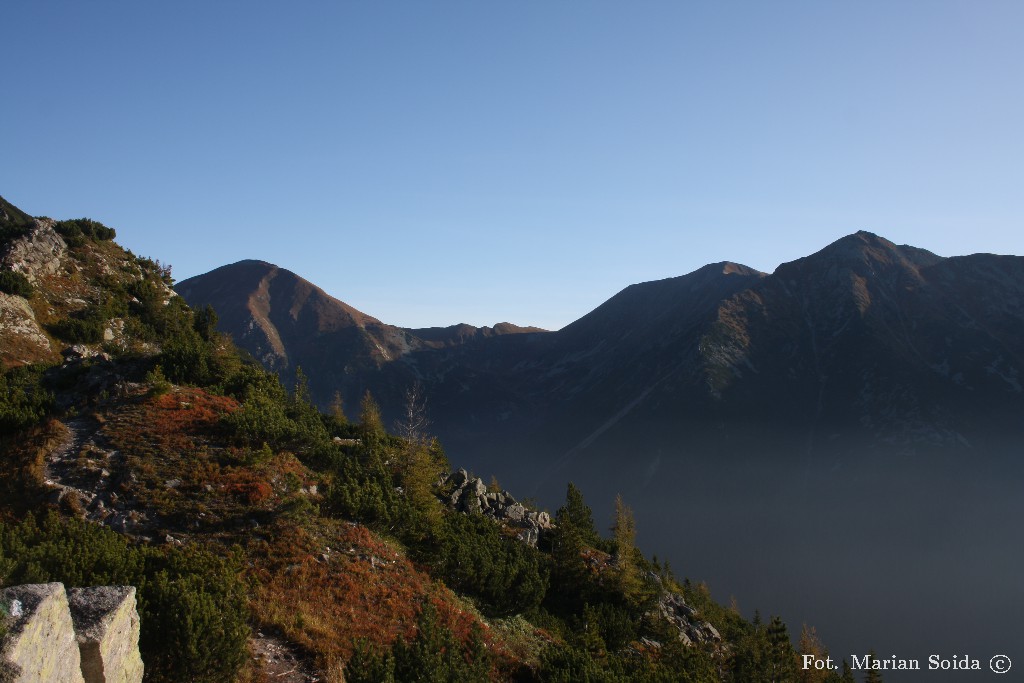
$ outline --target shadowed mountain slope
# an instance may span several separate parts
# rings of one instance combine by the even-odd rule
[[[553,333],[501,324],[489,329],[469,326],[407,330],[387,325],[329,296],[295,274],[262,262],[244,261],[180,283],[176,289],[194,306],[212,304],[221,316],[221,327],[268,367],[290,373],[300,365],[312,379],[313,396],[324,405],[338,389],[350,404],[368,388],[381,399],[386,415],[397,415],[404,388],[415,381],[424,384],[437,430],[456,451],[475,449],[477,439],[497,437],[515,451],[527,450],[544,462],[573,455],[619,429],[655,444],[684,432],[695,442],[781,436],[789,446],[812,453],[817,442],[843,434],[863,443],[954,446],[1000,439],[1023,413],[1024,333],[1024,258],[982,254],[948,259],[864,232],[840,239],[813,255],[782,265],[770,275],[733,263],[712,264],[684,276],[630,286],[564,329]]]
[[[346,406],[356,406],[365,389],[370,389],[392,415],[406,388],[421,378],[416,363],[417,353],[475,344],[499,336],[543,331],[538,328],[523,328],[507,323],[481,328],[463,324],[444,327],[410,330],[388,325],[331,296],[293,272],[262,261],[245,260],[178,283],[175,290],[197,309],[210,304],[220,317],[219,328],[231,334],[235,342],[269,368],[279,372],[289,385],[300,367],[308,379],[313,397],[322,405],[330,403],[336,390],[342,395]]]

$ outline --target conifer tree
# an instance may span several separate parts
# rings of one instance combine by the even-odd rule
[[[772,683],[793,683],[796,679],[797,659],[789,638],[787,627],[780,617],[773,616],[767,628],[767,635],[769,647],[769,671],[771,675],[770,679]]]
[[[204,341],[209,342],[215,341],[217,337],[216,328],[218,321],[218,317],[211,305],[207,304],[204,308],[195,310],[194,315],[194,327]]]
[[[555,512],[555,528],[551,536],[552,572],[551,576],[553,589],[549,593],[549,598],[556,608],[572,612],[582,609],[586,598],[584,594],[589,583],[587,566],[582,556],[584,547],[594,545],[599,539],[593,523],[592,511],[585,503],[581,492],[570,482],[567,487],[566,503]]]
[[[814,628],[804,624],[802,628],[798,648],[798,655],[802,659],[802,655],[812,655],[817,659],[823,660],[829,655],[818,637]],[[801,683],[825,683],[829,677],[828,670],[799,666],[797,680]]]
[[[880,672],[876,669],[869,669],[865,679],[865,683],[884,683]],[[876,652],[872,649],[868,652],[870,656],[869,661],[875,661],[877,658]]]
[[[364,437],[380,436],[384,431],[380,408],[369,390],[367,389],[361,402],[360,419],[360,430]]]
[[[297,367],[296,370],[294,390],[292,401],[295,406],[302,406],[311,405],[312,402],[308,384],[308,379],[301,367]]]
[[[730,658],[730,668],[733,676],[732,680],[744,683],[771,683],[770,646],[765,625],[761,622],[760,613],[756,611],[752,623],[753,628],[740,639]]]
[[[636,562],[635,529],[635,522],[632,511],[624,502],[621,495],[617,495],[615,502],[615,520],[612,529],[615,548],[615,562],[617,583],[622,595],[627,602],[634,604],[640,604],[644,598],[644,583]]]
[[[401,477],[402,485],[409,503],[416,516],[416,533],[423,534],[436,530],[442,522],[442,507],[434,492],[434,486],[443,473],[433,458],[426,443],[406,442]]]
[[[426,414],[426,400],[421,385],[417,382],[406,391],[402,417],[397,426],[397,432],[404,442],[397,457],[402,485],[409,503],[415,514],[414,534],[423,534],[436,530],[441,523],[442,509],[434,493],[434,486],[446,469],[431,450],[438,446],[437,441],[428,435],[427,430],[430,424]]]
[[[329,414],[336,428],[343,428],[348,425],[348,421],[344,412],[343,401],[340,391],[335,390],[332,401],[329,407]]]
[[[576,535],[581,544],[595,545],[599,539],[593,520],[592,510],[584,501],[583,495],[571,481],[567,486],[566,503],[556,511],[555,518],[556,523],[560,529],[564,528]]]

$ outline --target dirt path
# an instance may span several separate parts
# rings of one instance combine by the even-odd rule
[[[118,492],[120,479],[124,472],[124,457],[109,446],[100,432],[100,422],[88,417],[75,417],[62,422],[66,429],[65,439],[47,458],[44,473],[46,483],[55,487],[51,500],[73,513],[109,527],[120,533],[139,538],[146,538],[152,526],[146,514],[132,509]]]
[[[61,422],[66,430],[64,441],[47,457],[45,472],[46,482],[59,486],[69,486],[70,476],[77,462],[77,457],[88,439],[98,430],[98,424],[93,420],[86,418],[74,418]]]
[[[250,638],[249,645],[254,660],[268,681],[287,683],[319,683],[325,679],[314,672],[307,658],[300,650],[276,635],[266,631],[258,631]]]

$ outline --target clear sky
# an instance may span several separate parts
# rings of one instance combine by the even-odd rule
[[[3,9],[0,194],[32,214],[62,218],[89,216],[117,228],[122,245],[172,264],[178,280],[245,258],[264,259],[295,271],[351,305],[394,325],[417,326],[508,321],[557,329],[632,283],[683,274],[711,261],[734,260],[767,271],[861,228],[945,255],[979,252],[1024,253],[1024,3],[995,1],[561,2],[540,1],[392,2],[59,2],[10,0]]]

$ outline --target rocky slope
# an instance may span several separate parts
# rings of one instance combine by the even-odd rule
[[[109,349],[143,351],[158,348],[124,329],[129,307],[103,312],[105,288],[112,285],[126,291],[133,291],[131,306],[164,305],[176,296],[167,283],[170,277],[160,277],[160,264],[146,258],[139,258],[124,251],[107,237],[95,240],[84,240],[75,227],[46,218],[31,219],[0,198],[0,267],[0,272],[20,276],[28,283],[23,291],[0,294],[0,358],[4,367],[59,360],[65,350],[74,355],[98,352],[103,345]],[[81,336],[85,345],[73,350],[67,339]],[[61,231],[66,232],[75,244],[73,253]],[[140,301],[144,288],[151,301]],[[10,218],[17,215],[23,216],[17,223]]]

